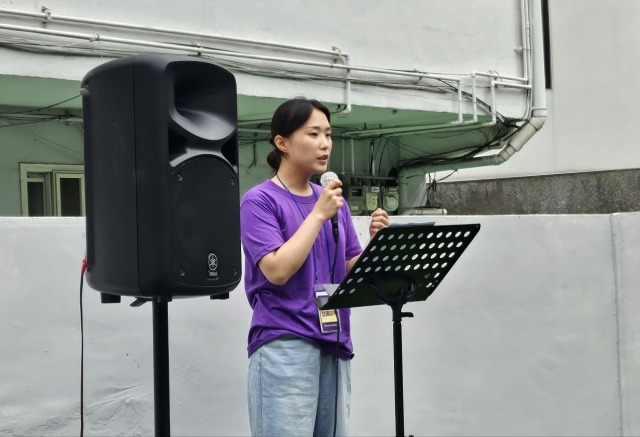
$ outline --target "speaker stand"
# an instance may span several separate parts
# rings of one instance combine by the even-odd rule
[[[169,385],[169,351],[168,328],[168,302],[159,302],[153,299],[153,350],[154,372],[154,405],[155,437],[170,437],[170,408]]]
[[[170,301],[146,298],[137,298],[129,305],[132,307],[139,307],[152,300],[153,338],[154,391],[154,415],[155,437],[170,437],[170,384],[169,351],[168,324],[168,302]],[[112,303],[120,302],[120,297],[102,293],[102,303]],[[215,295],[211,295],[209,299],[216,300],[229,299],[229,293],[222,293]]]

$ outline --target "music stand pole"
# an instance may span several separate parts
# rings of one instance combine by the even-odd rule
[[[404,436],[404,404],[403,381],[403,356],[402,333],[402,318],[407,317],[413,317],[413,313],[407,312],[402,312],[403,305],[415,297],[415,283],[410,277],[403,277],[401,281],[395,284],[401,288],[397,292],[387,293],[380,288],[380,284],[372,277],[367,280],[368,285],[375,296],[383,303],[387,304],[392,309],[393,332],[394,364],[394,382],[395,406],[396,436]]]
[[[413,317],[413,313],[402,313],[402,304],[392,305],[393,321],[393,333],[394,355],[394,377],[395,399],[396,432],[396,436],[404,436],[404,405],[403,382],[403,363],[402,332],[402,317],[407,316]]]

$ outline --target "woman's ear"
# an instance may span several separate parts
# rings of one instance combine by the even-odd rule
[[[287,145],[286,140],[283,136],[279,135],[277,135],[273,140],[275,145],[282,153],[286,153],[287,151]]]

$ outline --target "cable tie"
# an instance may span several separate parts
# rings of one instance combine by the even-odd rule
[[[51,9],[46,6],[42,6],[41,8],[41,12],[45,15],[43,22],[45,24],[50,21],[52,20],[52,13]]]

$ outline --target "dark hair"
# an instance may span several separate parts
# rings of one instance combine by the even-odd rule
[[[274,147],[267,157],[267,162],[274,171],[278,171],[281,161],[282,153],[275,145],[274,138],[279,135],[285,138],[289,137],[294,132],[304,124],[309,118],[314,109],[318,109],[326,115],[328,121],[330,121],[330,113],[327,107],[315,99],[308,99],[304,97],[297,97],[282,103],[276,110],[272,118],[270,131],[271,133],[268,140]]]

